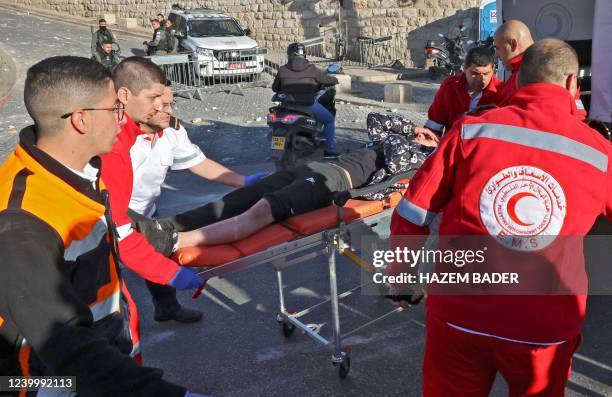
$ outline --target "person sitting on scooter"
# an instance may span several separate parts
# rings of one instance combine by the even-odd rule
[[[437,143],[444,131],[448,131],[456,120],[466,113],[485,105],[497,105],[501,99],[504,83],[494,75],[494,53],[486,47],[474,47],[468,52],[463,65],[463,72],[457,75],[449,77],[443,81],[428,112],[428,119],[424,127],[415,128],[415,134],[422,135],[432,141]]]
[[[322,88],[338,84],[338,80],[309,62],[306,58],[304,45],[300,43],[292,43],[287,47],[288,63],[280,67],[272,86],[274,92],[284,92],[292,95],[298,103],[310,105],[315,119],[323,123],[326,140],[324,159],[333,159],[338,157],[335,145],[335,115],[325,105],[332,101],[331,94],[326,93]]]

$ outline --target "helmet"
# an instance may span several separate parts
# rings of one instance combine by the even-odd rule
[[[288,45],[287,49],[287,53],[288,57],[305,57],[305,46],[301,43],[295,42]]]

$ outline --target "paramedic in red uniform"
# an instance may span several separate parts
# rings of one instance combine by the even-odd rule
[[[157,112],[162,110],[161,97],[164,91],[166,79],[162,70],[148,59],[137,57],[130,57],[122,61],[113,71],[113,78],[119,101],[125,106],[125,122],[111,152],[102,156],[102,168],[101,175],[110,193],[110,201],[113,220],[117,228],[121,260],[124,265],[148,281],[163,285],[169,285],[178,289],[191,289],[199,287],[204,281],[193,270],[181,267],[155,250],[141,233],[133,229],[128,210],[133,184],[133,172],[130,151],[138,135],[144,134],[137,123],[144,123]],[[139,340],[137,308],[130,299],[131,327],[135,341]],[[137,355],[139,346],[135,342],[133,355]],[[124,292],[129,296],[126,288]]]
[[[518,77],[523,55],[526,49],[534,43],[529,29],[523,22],[516,20],[509,20],[499,27],[494,36],[494,44],[496,54],[503,64],[505,69],[511,72],[511,75],[505,83],[501,96],[499,104],[501,106],[506,105],[511,97],[518,91]],[[576,115],[580,120],[584,120],[587,115],[580,97],[579,89],[575,95],[577,111]]]
[[[544,227],[536,233],[510,233],[510,239],[534,239],[541,241],[550,236],[557,240],[566,236],[585,236],[600,213],[612,220],[612,169],[610,164],[611,146],[601,135],[576,119],[575,93],[578,64],[576,53],[567,43],[553,39],[546,39],[536,43],[524,52],[519,79],[519,89],[507,106],[463,118],[447,133],[435,152],[429,157],[411,181],[408,191],[392,216],[391,236],[427,236],[432,220],[440,214],[439,235],[474,236],[492,239],[494,248],[511,255],[518,255],[501,231],[527,229],[529,219]],[[426,301],[427,309],[426,345],[423,369],[423,396],[488,396],[498,371],[508,383],[510,396],[563,396],[571,367],[571,359],[581,340],[580,328],[585,316],[586,292],[561,295],[443,295],[430,293]],[[543,257],[546,250],[531,251],[529,256],[552,266],[554,276],[565,262],[564,255],[571,255],[566,245],[561,245],[562,253],[553,259]],[[574,279],[586,280],[584,258],[580,249],[579,259],[572,262]],[[537,197],[529,191],[540,182],[522,183],[527,179],[536,177],[543,181]],[[513,197],[532,196],[510,208]],[[402,266],[393,266],[387,273],[398,274]]]
[[[415,134],[422,134],[436,143],[443,132],[449,130],[455,121],[468,111],[473,110],[480,106],[496,104],[504,84],[494,75],[494,54],[488,49],[484,47],[474,47],[468,53],[463,64],[463,72],[455,76],[451,76],[443,81],[428,112],[428,119],[424,127],[416,127]]]

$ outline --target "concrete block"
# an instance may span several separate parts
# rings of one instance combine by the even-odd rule
[[[112,25],[116,24],[116,15],[111,13],[106,13],[108,14],[100,14],[97,19],[102,19],[102,18],[106,20],[108,25]]]
[[[390,84],[386,84],[384,87],[384,102],[397,103],[404,103],[410,100],[412,95],[412,88],[409,84],[395,83]]]
[[[352,88],[351,81],[351,76],[346,74],[334,74],[333,76],[337,79],[339,83],[336,87],[337,92],[350,92]]]
[[[124,28],[133,29],[138,28],[137,18],[119,18],[117,21],[117,25],[122,28]]]

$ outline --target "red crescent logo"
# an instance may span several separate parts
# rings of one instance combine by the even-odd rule
[[[532,223],[528,224],[520,220],[516,213],[516,206],[518,202],[523,198],[528,197],[537,197],[533,193],[527,192],[520,192],[511,197],[508,201],[507,207],[507,211],[510,218],[517,224],[525,227],[534,225]]]

